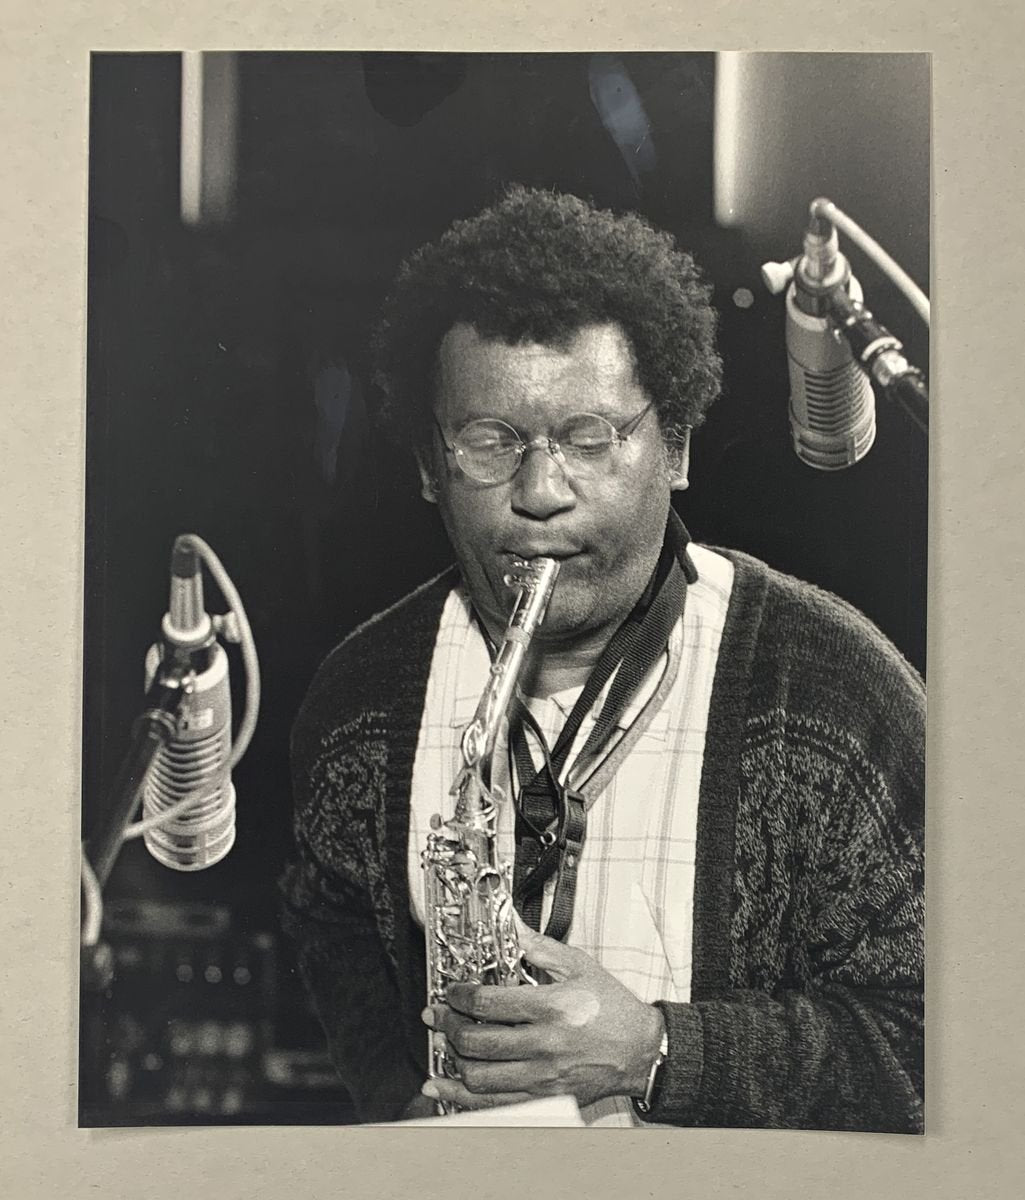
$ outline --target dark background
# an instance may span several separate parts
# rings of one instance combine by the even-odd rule
[[[902,415],[879,403],[877,445],[863,462],[841,473],[818,473],[798,462],[789,445],[782,300],[763,291],[759,264],[797,254],[809,200],[824,193],[852,214],[928,289],[928,59],[923,56],[759,55],[741,76],[736,207],[728,227],[715,223],[714,136],[717,58],[714,54],[534,55],[251,53],[237,55],[237,174],[230,219],[197,228],[182,225],[179,204],[180,55],[96,54],[92,62],[89,194],[83,832],[103,813],[142,698],[144,658],[167,604],[167,558],[176,533],[197,532],[217,550],[245,600],[260,656],[264,693],[257,735],[234,775],[238,798],[237,845],[223,863],[198,874],[173,873],[152,861],[138,841],[126,846],[109,883],[107,936],[119,957],[114,984],[98,999],[83,992],[81,1115],[83,1124],[346,1120],[347,1107],[324,1065],[320,1038],[277,930],[275,885],[290,842],[289,727],[318,661],[354,625],[447,564],[450,555],[434,511],[420,500],[413,466],[373,433],[368,332],[390,278],[403,255],[518,182],[574,191],[604,206],[640,211],[694,252],[715,288],[726,391],[692,445],[691,486],[677,506],[696,539],[736,547],[844,596],[868,614],[924,673],[927,446]],[[873,312],[904,341],[912,362],[928,365],[927,334],[904,301],[856,249],[845,246]],[[622,111],[646,136],[621,150],[610,111]],[[208,607],[224,608],[210,584]],[[243,674],[232,650],[235,688]]]

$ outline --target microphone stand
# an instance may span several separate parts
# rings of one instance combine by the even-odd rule
[[[158,679],[151,687],[146,697],[146,708],[132,726],[131,743],[113,784],[114,799],[96,831],[88,841],[88,859],[101,889],[106,884],[122,843],[124,834],[136,811],[147,774],[159,750],[168,743],[175,730],[175,718],[182,703],[183,691],[179,686]]]

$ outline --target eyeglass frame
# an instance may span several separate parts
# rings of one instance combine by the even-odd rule
[[[518,459],[515,467],[506,479],[481,480],[469,473],[460,460],[459,448],[448,441],[436,413],[432,411],[432,417],[444,447],[452,454],[464,475],[477,483],[495,486],[513,481],[521,468],[528,452],[533,449],[543,449],[566,471],[569,466],[560,443],[549,434],[541,434],[527,441],[522,436],[511,424],[496,417],[482,417],[466,423],[464,430],[477,421],[490,421],[504,425],[516,436]],[[636,431],[644,417],[653,406],[655,401],[650,400],[639,412],[617,427],[599,413],[583,411],[569,414],[562,423],[563,427],[571,421],[580,417],[595,417],[606,423],[615,435],[608,445],[609,450],[624,444]]]

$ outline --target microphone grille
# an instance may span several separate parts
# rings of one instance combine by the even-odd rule
[[[790,406],[790,425],[795,451],[801,460],[816,469],[829,471],[843,469],[861,460],[872,447],[876,434],[875,401],[869,380],[851,360],[828,371],[805,370],[793,373]]]
[[[161,747],[145,780],[143,792],[143,817],[160,817],[189,796],[194,800],[176,816],[166,817],[144,833],[144,841],[151,855],[164,865],[179,871],[196,871],[215,864],[227,855],[235,841],[235,791],[230,777],[231,737],[231,706],[226,654],[216,645],[208,668],[195,677],[191,690],[184,694],[174,736]]]

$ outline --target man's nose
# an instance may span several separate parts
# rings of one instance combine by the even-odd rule
[[[512,503],[514,511],[539,519],[545,519],[575,506],[576,498],[557,447],[554,453],[548,444],[532,443],[525,451],[519,468],[513,480]]]

